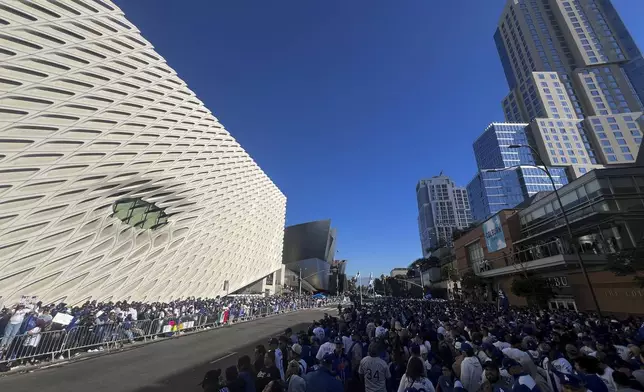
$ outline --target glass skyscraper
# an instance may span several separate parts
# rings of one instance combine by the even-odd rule
[[[479,222],[483,221],[501,210],[515,207],[531,196],[541,191],[553,191],[550,180],[542,167],[532,166],[516,166],[511,168],[497,169],[488,169],[480,170],[467,186],[467,190],[473,221]],[[558,189],[568,183],[566,169],[561,167],[549,167],[548,169],[555,182]]]
[[[480,170],[485,169],[490,169],[507,168],[519,165],[535,165],[536,163],[530,149],[526,148],[510,149],[509,145],[515,144],[522,145],[527,145],[529,142],[526,135],[525,128],[529,124],[513,123],[492,123],[486,129],[475,141],[473,145],[477,165]]]
[[[538,164],[529,148],[522,148],[512,149],[508,147],[513,144],[524,145],[529,144],[526,128],[527,124],[497,123],[491,123],[473,144],[474,153],[479,171],[466,187],[470,204],[473,221],[482,221],[501,210],[515,207],[529,197],[540,191],[553,191],[550,180],[542,168],[534,166]],[[555,167],[548,167],[558,189],[568,183],[565,168]]]

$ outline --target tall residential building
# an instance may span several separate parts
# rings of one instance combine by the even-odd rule
[[[515,207],[529,197],[540,191],[553,191],[552,183],[545,172],[544,166],[539,166],[529,148],[508,148],[513,144],[524,145],[529,143],[525,127],[529,124],[491,123],[473,144],[473,148],[478,168],[477,173],[467,186],[468,195],[473,220],[478,222],[482,221],[501,210]],[[565,169],[561,167],[547,167],[558,188],[568,183]]]
[[[416,191],[418,207],[418,223],[422,249],[424,257],[428,257],[432,248],[442,244],[451,245],[452,241],[452,234],[454,230],[467,228],[472,221],[469,202],[466,189],[461,187],[457,187],[450,178],[441,174],[428,179],[420,180],[416,187]]]
[[[507,0],[494,36],[497,48],[510,90],[503,102],[503,108],[507,121],[529,123],[529,138],[544,160],[546,165],[564,165],[569,167],[571,176],[576,177],[598,166],[634,162],[642,136],[642,128],[638,120],[644,110],[642,106],[644,95],[644,61],[639,50],[609,0]]]
[[[167,301],[181,297],[213,297],[245,287],[281,268],[286,202],[285,196],[131,22],[115,4],[108,0],[40,1],[0,0],[0,136],[0,304],[15,304],[23,295],[38,296],[43,303],[64,302],[72,305],[91,300]]]

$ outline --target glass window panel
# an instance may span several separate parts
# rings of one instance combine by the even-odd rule
[[[580,201],[586,201],[587,199],[586,189],[583,187],[581,187],[576,190],[578,197]]]
[[[564,207],[565,208],[569,206],[575,205],[577,203],[578,199],[577,193],[573,191],[561,196],[561,201]]]
[[[644,193],[644,177],[637,177],[635,178],[636,184],[638,185],[640,193]]]
[[[640,198],[629,198],[627,199],[619,199],[618,202],[619,207],[621,211],[640,211],[644,210],[644,201]]]
[[[635,185],[631,177],[615,177],[610,179],[611,184],[614,192],[617,194],[631,193],[635,193],[636,191]]]

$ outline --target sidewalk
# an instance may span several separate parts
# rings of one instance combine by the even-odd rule
[[[97,358],[111,354],[117,353],[121,353],[137,349],[154,343],[163,342],[174,340],[208,331],[231,328],[237,325],[294,313],[310,311],[321,311],[328,312],[334,310],[336,305],[332,305],[328,304],[324,307],[316,308],[309,308],[279,312],[247,319],[236,320],[232,323],[215,326],[210,325],[202,327],[198,327],[194,330],[177,332],[176,335],[169,337],[151,337],[145,336],[141,338],[144,340],[136,340],[132,343],[117,342],[112,349],[112,343],[103,345],[98,348],[72,354],[73,349],[65,350],[67,357],[62,354],[54,359],[41,362],[34,365],[27,364],[23,365],[15,365],[7,370],[0,368],[0,378],[6,377],[11,375],[29,373],[39,370],[63,366],[67,364]]]

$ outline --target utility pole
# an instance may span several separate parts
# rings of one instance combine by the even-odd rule
[[[577,259],[578,264],[584,277],[590,293],[596,311],[600,319],[602,318],[602,312],[594,289],[587,271],[583,260],[578,248],[577,248],[566,210],[565,210],[555,183],[553,178],[548,168],[538,152],[534,147],[527,145],[512,144],[507,147],[511,149],[523,148],[529,148],[538,159],[543,168],[535,166],[545,172],[550,180],[552,186],[562,214],[569,238],[570,245]]]

